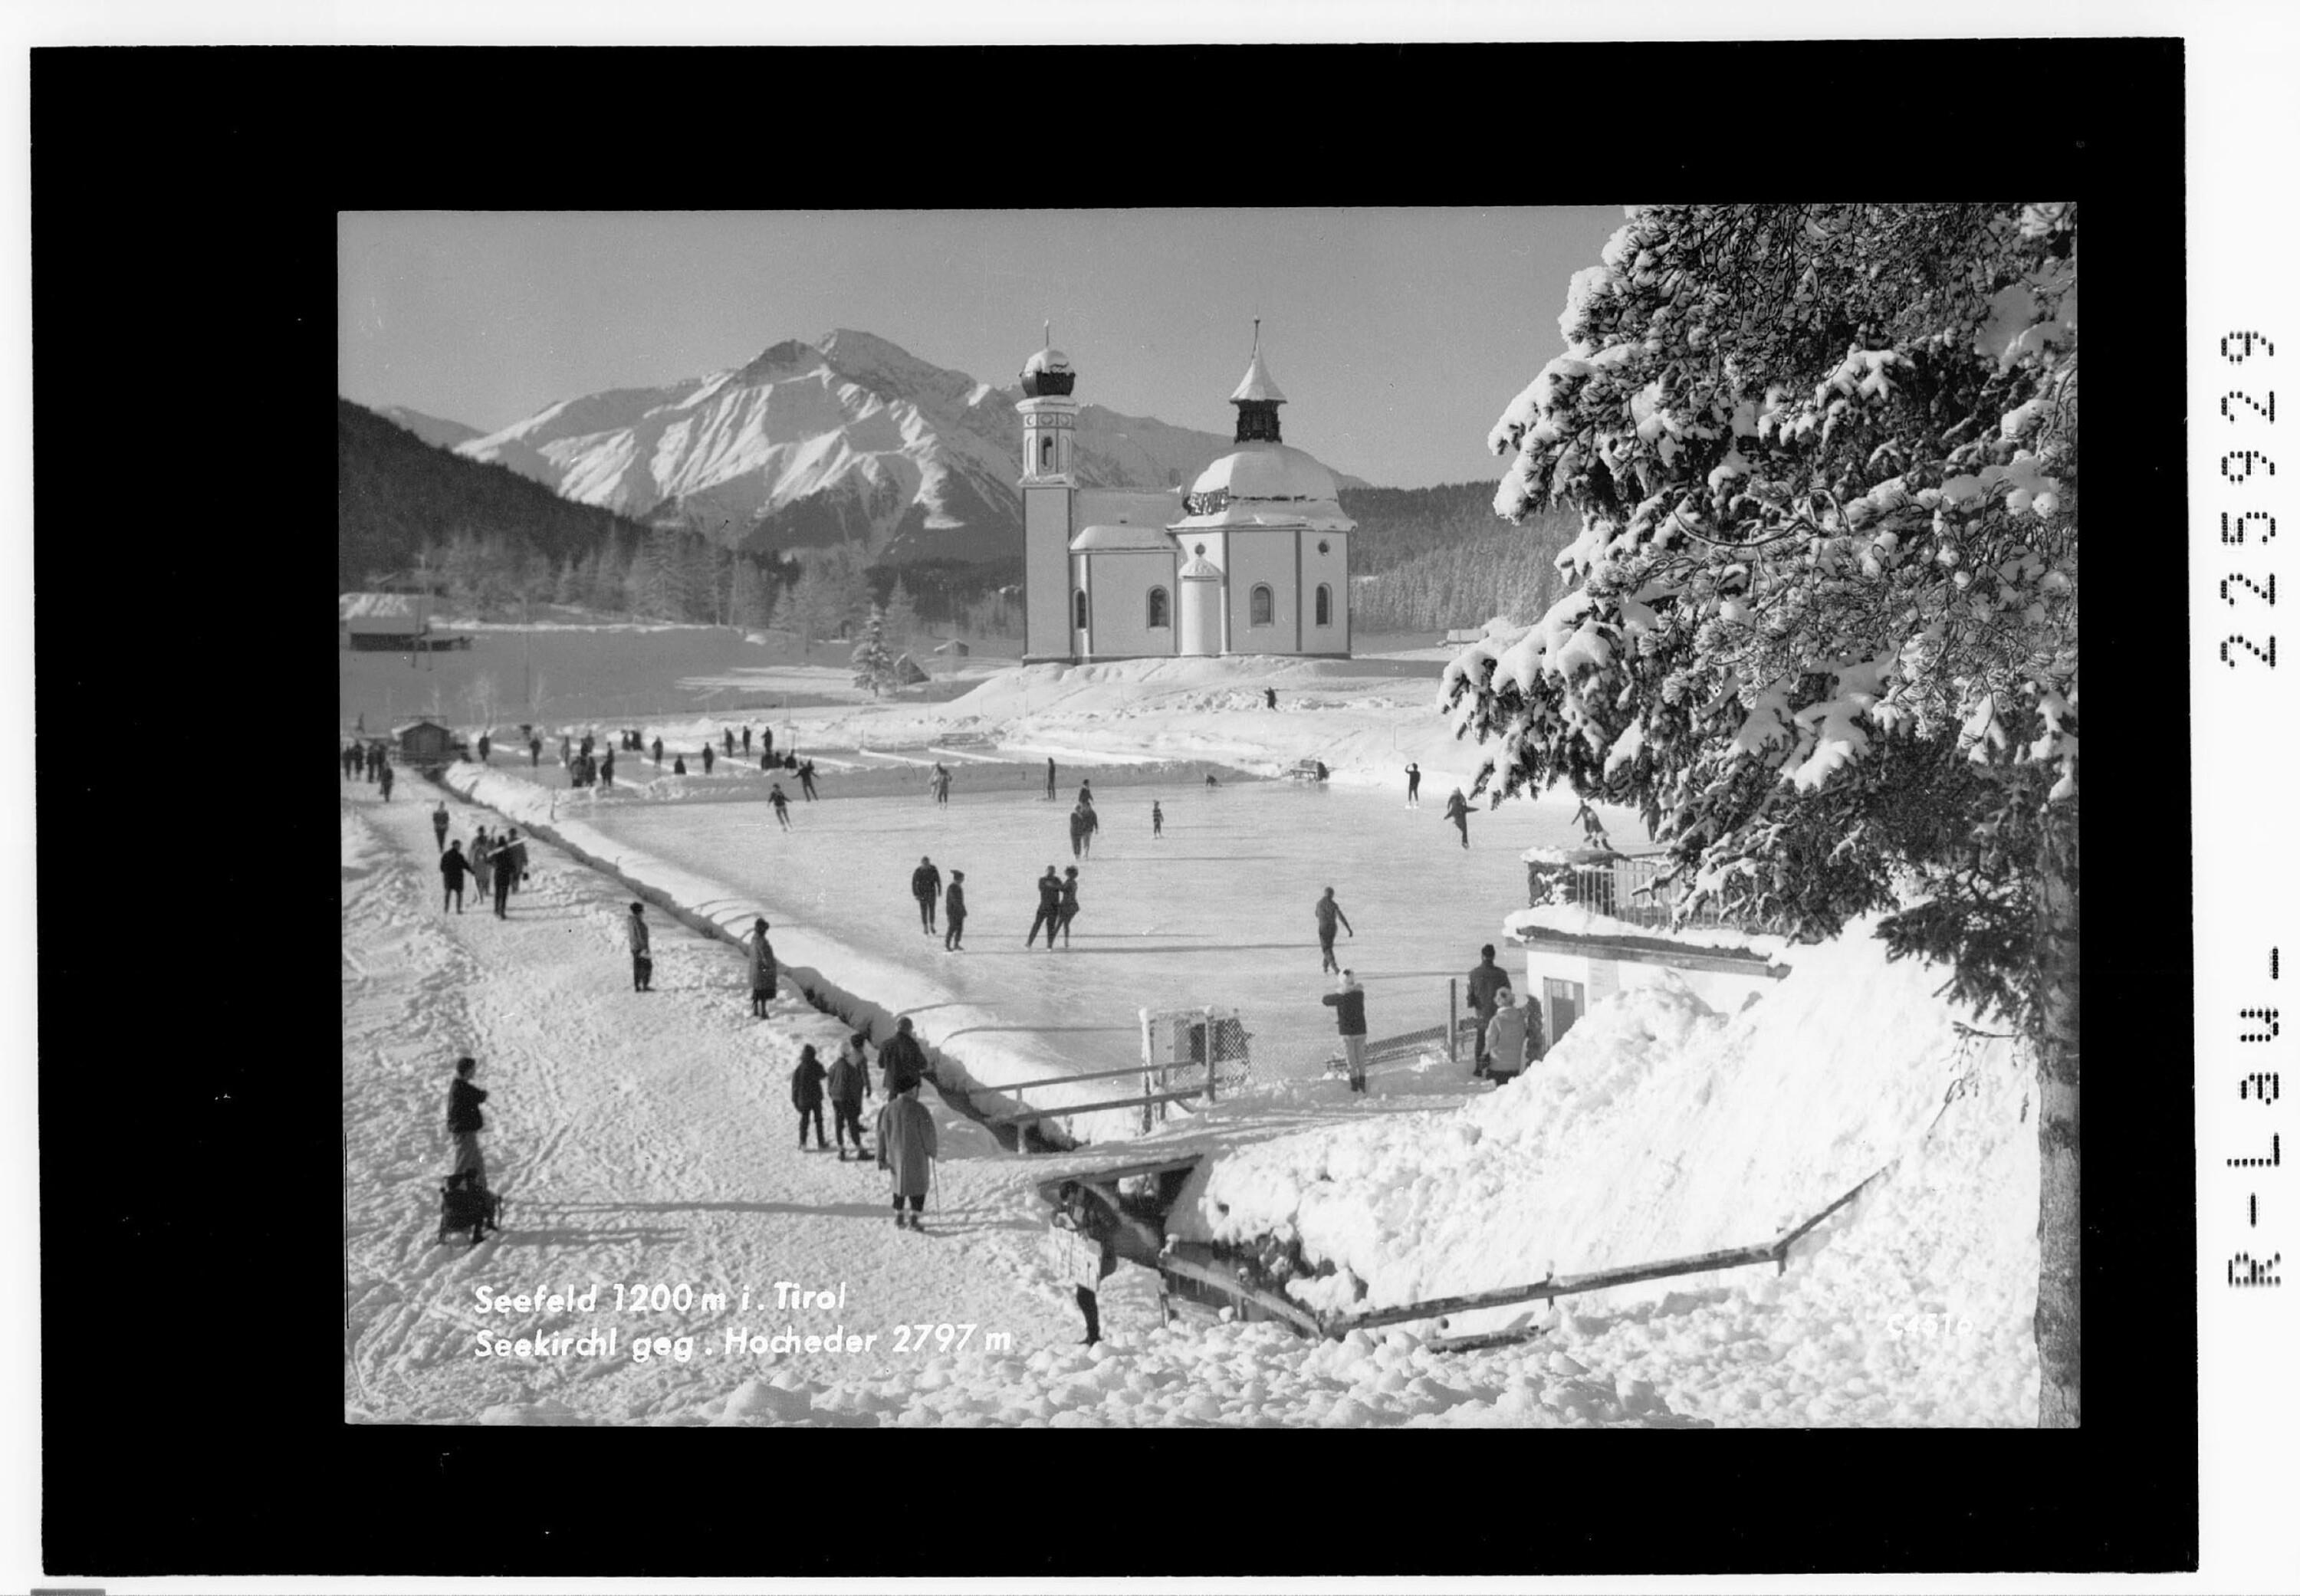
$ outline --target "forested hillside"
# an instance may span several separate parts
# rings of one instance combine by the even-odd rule
[[[1578,519],[1566,513],[1514,527],[1494,514],[1492,483],[1472,482],[1419,489],[1343,488],[1341,506],[1358,524],[1351,550],[1354,617],[1359,629],[1430,630],[1477,625],[1498,614],[1529,621],[1562,593],[1562,583],[1553,560],[1579,533]]]

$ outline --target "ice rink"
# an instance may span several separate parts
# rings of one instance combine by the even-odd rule
[[[1102,827],[1080,868],[1080,909],[1068,949],[1025,948],[1043,869],[1073,863],[1066,822],[1079,784],[1065,778],[1056,802],[1010,794],[955,794],[944,809],[917,796],[794,802],[788,835],[762,802],[601,807],[588,819],[598,830],[768,905],[770,917],[891,958],[937,983],[953,1001],[989,1009],[1001,1018],[996,1045],[1082,1072],[1138,1062],[1141,1007],[1233,1006],[1245,1017],[1260,1078],[1314,1073],[1335,1043],[1334,1012],[1327,1007],[1312,905],[1329,884],[1356,933],[1338,937],[1337,958],[1366,985],[1368,1029],[1375,1038],[1445,1023],[1447,977],[1464,976],[1490,941],[1513,974],[1524,967],[1501,941],[1503,916],[1527,904],[1524,848],[1579,843],[1571,799],[1472,810],[1468,851],[1442,816],[1444,790],[1408,810],[1399,791],[1277,783],[1111,787],[1096,802]],[[922,934],[908,883],[922,854],[944,872],[963,869],[970,912],[961,953]],[[1626,811],[1604,812],[1617,847],[1638,847],[1644,832]],[[1164,836],[1152,838],[1152,801],[1163,804]]]

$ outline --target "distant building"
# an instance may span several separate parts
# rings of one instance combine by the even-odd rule
[[[468,745],[448,727],[432,720],[420,719],[396,727],[393,734],[399,761],[412,766],[441,766],[465,756]]]
[[[1258,351],[1258,328],[1249,368],[1230,399],[1238,408],[1235,449],[1207,466],[1186,495],[1101,490],[1079,486],[1073,461],[1078,412],[1071,363],[1050,344],[1031,357],[1021,372],[1024,465],[1021,484],[1025,508],[1024,662],[1264,653],[1347,658],[1351,646],[1348,536],[1355,525],[1340,509],[1334,474],[1312,456],[1280,441],[1278,407],[1286,403]]]

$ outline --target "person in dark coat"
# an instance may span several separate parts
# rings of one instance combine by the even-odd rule
[[[1329,885],[1313,906],[1322,957],[1321,970],[1338,970],[1340,967],[1334,956],[1334,941],[1338,926],[1347,930],[1354,939],[1354,932],[1336,900],[1334,888]]]
[[[918,1098],[915,1080],[890,1098],[877,1118],[878,1165],[890,1173],[896,1225],[923,1232],[922,1211],[930,1184],[937,1143],[932,1117]],[[911,1208],[907,1217],[903,1210],[906,1198]]]
[[[761,728],[762,752],[771,758],[773,752],[774,738],[772,728],[771,725]]]
[[[457,914],[462,914],[465,876],[470,865],[462,852],[459,842],[450,842],[438,860],[444,884],[443,915],[451,901]]]
[[[525,872],[527,860],[526,849],[514,827],[507,832],[504,844],[492,856],[495,894],[495,913],[499,918],[507,918],[508,897]]]
[[[1418,795],[1421,776],[1417,763],[1410,763],[1406,769],[1407,787],[1406,802],[1408,808],[1419,808]]]
[[[702,746],[701,755],[704,774],[708,777],[712,772],[714,764],[715,755],[712,745],[707,743]]]
[[[1466,850],[1469,845],[1467,827],[1468,803],[1462,791],[1457,786],[1449,797],[1443,817],[1454,823],[1460,832],[1462,846]]]
[[[1151,815],[1154,830],[1154,840],[1162,836],[1162,811],[1157,801],[1154,800]]]
[[[1092,1345],[1099,1342],[1098,1288],[1102,1281],[1116,1270],[1118,1257],[1112,1236],[1109,1212],[1077,1182],[1064,1183],[1047,1240],[1049,1259],[1060,1277],[1072,1284],[1086,1331],[1082,1344]]]
[[[676,776],[686,776],[687,772],[682,755],[674,755],[672,774]]]
[[[722,727],[723,752],[730,758],[735,752],[734,736],[731,729]]]
[[[746,725],[741,730],[741,744],[743,755],[747,759],[752,750],[752,732],[750,727]]]
[[[778,763],[771,751],[762,752],[760,759],[760,768],[762,773],[777,769]]]
[[[530,761],[531,768],[539,768],[539,760],[542,743],[539,736],[531,736],[529,742]]]
[[[1274,711],[1277,707],[1277,697],[1274,687],[1265,687],[1265,700],[1267,708]]]
[[[628,945],[633,960],[634,992],[643,993],[651,991],[652,965],[650,930],[644,919],[644,903],[635,901],[630,904],[629,916],[624,923]]]
[[[652,748],[653,761],[660,769],[662,764],[662,743],[659,736],[653,740]]]
[[[1055,928],[1059,922],[1060,908],[1062,893],[1062,882],[1055,866],[1050,863],[1037,884],[1038,897],[1038,913],[1026,940],[1026,948],[1031,945],[1042,926],[1046,929],[1047,947],[1051,951]]]
[[[827,1074],[812,1044],[804,1045],[791,1078],[792,1101],[798,1113],[800,1149],[804,1150],[810,1119],[812,1125],[817,1150],[823,1150],[828,1144],[824,1137],[822,1111],[823,1090]]]
[[[588,732],[580,738],[578,747],[579,753],[588,757],[593,753],[595,744],[595,736]]]
[[[452,1175],[471,1176],[478,1189],[486,1190],[486,1169],[478,1138],[486,1123],[479,1109],[489,1094],[471,1082],[477,1068],[475,1059],[466,1056],[457,1060],[455,1078],[450,1085],[446,1126],[454,1144],[454,1157]]]
[[[786,750],[781,759],[782,767],[788,771],[796,773],[800,769],[800,763],[794,750]]]
[[[484,764],[488,762],[491,747],[491,739],[488,734],[482,733],[478,740],[479,761]]]
[[[1080,909],[1078,899],[1079,876],[1078,867],[1066,867],[1059,902],[1059,927],[1062,933],[1065,948],[1070,946],[1070,927]],[[1047,945],[1050,952],[1053,945],[1053,934],[1050,928]]]
[[[962,885],[963,871],[954,870],[945,897],[945,919],[946,927],[945,944],[946,951],[962,951],[962,931],[967,911]]]
[[[1078,803],[1090,807],[1094,803],[1089,777],[1082,781],[1078,795]]]
[[[393,768],[387,759],[380,766],[378,779],[381,799],[388,802],[390,799],[394,778]]]
[[[754,1017],[765,1017],[767,1004],[778,995],[779,964],[766,934],[771,927],[765,918],[757,918],[749,940],[749,966],[752,1009]]]
[[[609,749],[603,753],[599,766],[599,781],[602,787],[611,789],[613,784],[614,752]]]
[[[1496,1014],[1499,993],[1510,988],[1509,976],[1496,966],[1494,944],[1486,944],[1480,948],[1481,961],[1467,976],[1466,991],[1468,1004],[1478,1021],[1479,1039],[1473,1076],[1485,1076],[1488,1072],[1489,1058],[1485,1038],[1488,1028]]]
[[[431,818],[437,851],[444,852],[446,845],[446,835],[450,824],[448,813],[444,800],[438,802]]]
[[[768,800],[772,807],[782,829],[787,832],[792,828],[788,814],[788,800],[778,781],[771,786]]]
[[[1069,818],[1069,830],[1074,859],[1088,856],[1090,837],[1098,822],[1091,805],[1082,800],[1075,808]]]
[[[905,1015],[898,1018],[896,1034],[881,1047],[879,1059],[883,1087],[889,1099],[913,1086],[931,1073],[922,1048],[913,1033],[912,1017]]]
[[[1054,760],[1050,757],[1047,761],[1047,768],[1045,797],[1047,801],[1053,801],[1056,794],[1056,767]]]
[[[1321,996],[1321,1003],[1338,1010],[1338,1028],[1344,1045],[1353,1093],[1362,1093],[1365,1089],[1365,1046],[1366,1027],[1363,1003],[1364,994],[1349,968],[1339,972],[1337,991]]]
[[[937,929],[935,923],[937,902],[942,889],[942,877],[938,869],[932,865],[930,859],[923,855],[911,879],[911,887],[921,915],[922,934],[933,935]]]
[[[841,1164],[846,1161],[849,1133],[858,1157],[867,1152],[861,1126],[861,1111],[871,1091],[863,1049],[867,1033],[853,1032],[828,1071],[826,1090],[833,1112],[835,1135]]]
[[[796,769],[800,781],[804,799],[808,802],[814,802],[818,796],[815,784],[815,765],[812,758],[801,763],[794,756],[788,756],[792,769]]]

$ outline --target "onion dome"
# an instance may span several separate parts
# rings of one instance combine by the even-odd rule
[[[1052,346],[1049,323],[1045,346],[1029,357],[1021,372],[1021,387],[1025,396],[1067,395],[1072,392],[1076,378],[1069,359],[1062,352]]]

